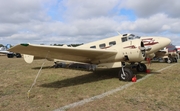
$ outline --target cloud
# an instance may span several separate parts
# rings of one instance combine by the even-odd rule
[[[132,33],[146,35],[171,36],[168,38],[176,39],[180,36],[179,34],[180,30],[179,28],[180,23],[179,10],[180,4],[178,0],[172,0],[174,1],[166,0],[151,1],[147,0],[125,0],[121,1],[117,0],[105,0],[107,1],[99,0],[94,1],[90,0],[22,0],[24,1],[16,0],[11,1],[9,0],[2,0],[0,3],[0,43],[5,44],[10,43],[14,45],[21,42],[27,42],[39,44],[42,43],[46,44],[63,43],[69,44],[72,43],[85,43],[105,38],[112,36],[117,35],[116,31],[119,31],[121,33]]]
[[[171,17],[176,18],[180,17],[180,12],[179,14],[180,6],[180,1],[178,0],[172,0],[174,1],[168,0],[158,0],[154,1],[146,0],[127,0],[124,2],[121,3],[123,4],[119,5],[123,8],[132,9],[136,13],[138,17],[142,17],[144,18],[149,17],[156,14],[161,13],[163,13]]]
[[[64,0],[61,2],[66,8],[64,17],[69,20],[76,19],[87,19],[101,17],[105,16],[109,16],[110,13],[112,14],[114,13],[115,15],[115,12],[111,12],[110,11],[115,8],[118,3],[118,0],[108,0],[104,1],[100,0],[96,0],[96,2],[95,2],[91,0],[86,0],[82,2],[82,0]],[[61,8],[60,6],[59,8]]]
[[[174,18],[169,18],[167,15],[163,14],[158,14],[154,15],[148,18],[142,18],[138,19],[135,21],[128,21],[122,22],[122,24],[121,29],[124,30],[128,30],[137,32],[152,33],[160,33],[166,31],[168,31],[174,33],[178,33],[180,31],[179,28],[177,28],[180,23],[180,19]]]
[[[43,18],[45,18],[45,13],[43,9],[42,8],[41,0],[22,0],[24,1],[18,0],[6,0],[4,1],[0,1],[0,16],[1,14],[0,21],[2,23],[21,23],[30,22],[32,20],[38,20],[42,21],[47,20]]]

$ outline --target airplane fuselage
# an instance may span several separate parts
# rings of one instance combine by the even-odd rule
[[[132,34],[125,34],[122,36],[123,35],[116,36],[109,38],[93,42],[89,43],[79,46],[79,47],[86,48],[102,49],[106,49],[111,48],[109,49],[119,50],[121,54],[122,53],[127,53],[123,51],[124,50],[119,47],[123,47],[123,45],[129,48],[132,48],[133,46],[131,42],[132,40],[137,39],[138,39],[143,42],[144,46],[144,47],[149,48],[151,48],[145,52],[147,57],[151,57],[151,58],[155,56],[155,54],[154,53],[159,51],[159,50],[164,48],[165,47],[169,44],[170,44],[170,39],[162,37],[150,36],[152,37],[142,37],[136,36]],[[120,44],[122,45],[119,45]]]
[[[34,59],[39,58],[50,60],[70,61],[87,63],[105,67],[110,68],[120,67],[121,69],[119,73],[119,79],[122,80],[126,81],[130,81],[134,75],[130,69],[125,68],[125,63],[128,62],[133,63],[138,62],[137,69],[137,71],[146,71],[146,65],[140,62],[142,61],[148,56],[153,55],[154,53],[168,45],[171,41],[170,39],[162,37],[142,37],[136,36],[132,34],[123,34],[125,35],[121,35],[100,40],[93,42],[92,42],[76,47],[53,46],[44,45],[28,44],[29,43],[21,44],[17,45],[8,50],[10,51],[24,54],[24,58],[27,63],[31,63]]]

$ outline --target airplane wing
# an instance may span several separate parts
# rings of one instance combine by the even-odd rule
[[[50,59],[56,59],[67,60],[80,62],[84,62],[89,63],[93,60],[96,60],[106,58],[111,56],[116,55],[117,51],[116,50],[104,49],[95,49],[74,47],[70,47],[54,46],[43,45],[25,44],[19,44],[9,49],[8,51],[10,51],[18,53],[32,55],[36,57]]]
[[[0,53],[5,54],[13,54],[13,52],[5,51],[0,51]]]

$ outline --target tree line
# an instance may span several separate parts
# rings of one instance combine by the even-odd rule
[[[69,47],[76,47],[84,44],[82,43],[80,44],[72,44],[66,45]],[[66,44],[64,44],[49,44],[52,46],[62,46]]]

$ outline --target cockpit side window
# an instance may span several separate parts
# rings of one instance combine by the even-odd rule
[[[127,37],[123,37],[122,39],[121,37],[122,42],[123,42],[127,41]]]
[[[140,36],[136,36],[137,40],[138,39],[142,38]]]
[[[137,36],[133,34],[129,34],[131,35],[128,35],[128,40],[140,39],[140,36]]]
[[[111,41],[113,42],[109,42],[110,47],[111,46],[116,45],[116,41]]]
[[[134,34],[130,34],[128,37],[129,40],[131,40],[135,39],[135,35]]]

